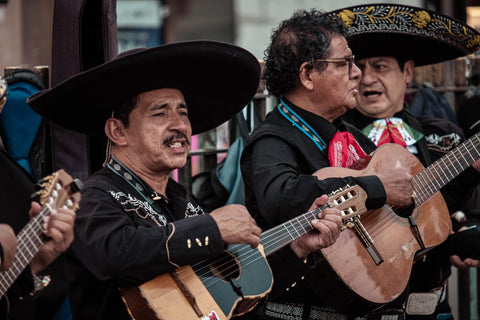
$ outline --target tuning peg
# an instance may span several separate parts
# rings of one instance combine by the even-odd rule
[[[83,186],[83,182],[80,179],[76,178],[71,182],[70,187],[73,193],[79,192]]]

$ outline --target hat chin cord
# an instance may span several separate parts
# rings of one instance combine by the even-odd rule
[[[112,157],[112,142],[108,137],[105,153],[105,159],[103,163],[103,167],[107,166],[109,164]]]
[[[107,166],[109,164],[112,157],[112,141],[107,136],[107,143],[105,153],[105,158],[103,163],[103,167]],[[115,111],[112,111],[111,117],[114,117]]]

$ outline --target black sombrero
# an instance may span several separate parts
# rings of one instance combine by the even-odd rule
[[[182,91],[189,108],[189,114],[194,134],[212,129],[226,121],[241,110],[252,99],[259,85],[260,73],[260,66],[257,59],[249,52],[237,46],[213,41],[192,41],[165,45],[147,49],[136,49],[119,55],[115,58],[103,64],[73,76],[50,89],[41,91],[31,96],[27,102],[39,114],[65,128],[76,131],[96,135],[103,134],[105,121],[123,102],[140,93],[160,88],[176,88]]]
[[[360,59],[375,56],[391,56],[407,60],[413,59],[416,66],[431,64],[449,60],[476,52],[480,47],[480,34],[474,29],[460,21],[424,8],[395,4],[366,4],[341,9],[330,12],[329,14],[341,19],[347,28],[349,44],[356,58]]]

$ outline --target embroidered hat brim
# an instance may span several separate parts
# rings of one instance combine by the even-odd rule
[[[340,9],[330,12],[329,14],[342,20],[347,28],[349,45],[358,60],[375,56],[391,56],[406,60],[413,60],[416,66],[426,65],[441,62],[474,53],[480,48],[480,34],[474,29],[460,21],[424,8],[395,4],[365,4]]]
[[[234,45],[213,41],[189,41],[164,45],[147,49],[136,49],[119,54],[116,58],[103,64],[73,76],[48,90],[43,90],[29,97],[28,104],[39,114],[64,128],[79,132],[97,135],[103,134],[105,122],[121,104],[140,93],[161,88],[177,88],[184,94],[188,106],[193,135],[212,129],[228,120],[248,104],[258,89],[260,77],[260,66],[258,60],[247,50]]]

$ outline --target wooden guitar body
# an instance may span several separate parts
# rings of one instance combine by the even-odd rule
[[[253,249],[248,245],[229,245],[223,257],[203,261],[192,266],[186,266],[174,271],[174,274],[164,274],[137,287],[121,288],[122,297],[133,319],[181,319],[222,320],[246,313],[254,307],[271,289],[273,282],[270,268],[264,256],[262,248]],[[198,307],[198,314],[186,296],[191,296],[195,300],[194,304]],[[246,261],[237,260],[246,252],[248,256]],[[235,291],[232,287],[238,287],[241,291]]]
[[[317,254],[317,267],[306,276],[319,296],[331,306],[344,313],[369,311],[380,305],[390,302],[402,294],[407,285],[416,253],[421,247],[413,233],[408,218],[399,217],[390,206],[386,205],[380,209],[369,211],[361,215],[361,222],[373,240],[373,243],[383,260],[379,265],[376,264],[356,234],[350,229],[343,230],[334,245],[321,250],[321,254]],[[415,176],[424,169],[419,160],[406,149],[394,144],[385,144],[377,149],[364,169],[356,170],[332,167],[319,170],[316,174],[321,180],[330,177],[360,176],[375,175],[395,167],[403,167]],[[447,238],[451,229],[451,222],[446,204],[441,194],[437,191],[419,206],[415,207],[411,215],[416,223],[425,247],[430,248],[440,244]],[[417,191],[414,183],[414,190]]]

